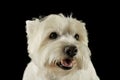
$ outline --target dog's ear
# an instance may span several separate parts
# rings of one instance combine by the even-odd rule
[[[40,22],[39,23],[39,19],[34,19],[36,20],[27,20],[26,23],[26,29],[27,37],[29,38],[33,36]]]
[[[89,43],[88,36],[88,32],[86,28],[86,24],[84,22],[80,21],[80,23],[82,27],[83,32],[81,33],[84,35],[81,35],[81,38],[84,44],[88,46],[88,41]]]

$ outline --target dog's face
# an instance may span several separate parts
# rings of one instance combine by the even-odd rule
[[[87,62],[90,58],[90,52],[88,46],[87,32],[85,28],[85,24],[80,21],[77,20],[70,17],[65,17],[62,15],[50,15],[42,19],[37,19],[30,21],[26,21],[26,26],[28,41],[28,48],[29,54],[32,60],[38,67],[39,68],[45,68],[54,72],[56,71],[69,72],[75,70],[81,69],[87,67]]]

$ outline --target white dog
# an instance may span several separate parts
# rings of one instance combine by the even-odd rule
[[[82,22],[75,19],[70,16],[71,17],[65,17],[64,15],[60,14],[58,15],[52,14],[42,19],[38,19],[30,20],[26,21],[26,29],[28,41],[28,50],[31,61],[28,65],[24,73],[23,80],[99,80],[99,79],[93,66],[90,57],[91,53],[88,47],[88,41],[87,32],[85,27],[85,23]]]

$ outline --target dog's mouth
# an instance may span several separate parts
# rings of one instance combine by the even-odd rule
[[[65,70],[69,70],[72,69],[74,63],[73,59],[65,59],[61,60],[61,61],[57,63],[57,66]]]

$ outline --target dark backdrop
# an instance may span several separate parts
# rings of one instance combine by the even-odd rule
[[[11,79],[9,80],[22,80],[23,73],[25,68],[27,64],[30,60],[28,56],[27,50],[27,46],[25,28],[25,21],[33,18],[34,17],[45,16],[51,14],[55,14],[62,13],[66,15],[71,15],[69,14],[73,13],[73,17],[78,18],[76,19],[82,20],[86,23],[86,27],[88,31],[89,35],[89,46],[91,50],[92,54],[91,58],[97,73],[101,80],[116,80],[117,75],[116,71],[120,69],[116,68],[119,66],[114,64],[117,63],[118,65],[118,59],[116,55],[118,54],[117,49],[118,51],[117,44],[119,46],[117,40],[118,42],[118,37],[117,35],[119,31],[116,30],[117,26],[116,24],[118,20],[117,19],[117,7],[115,6],[111,6],[111,3],[99,2],[94,3],[92,2],[82,2],[77,4],[77,3],[78,2],[69,4],[69,3],[62,4],[64,2],[59,3],[59,0],[57,3],[59,4],[53,4],[55,3],[50,4],[45,2],[32,3],[32,4],[21,2],[21,3],[16,1],[15,3],[10,4],[6,6],[2,6],[1,16],[2,20],[1,24],[3,24],[1,27],[1,44],[2,50],[1,48],[2,54],[1,59],[2,63],[1,64],[2,68],[1,73],[5,75],[3,80]]]

